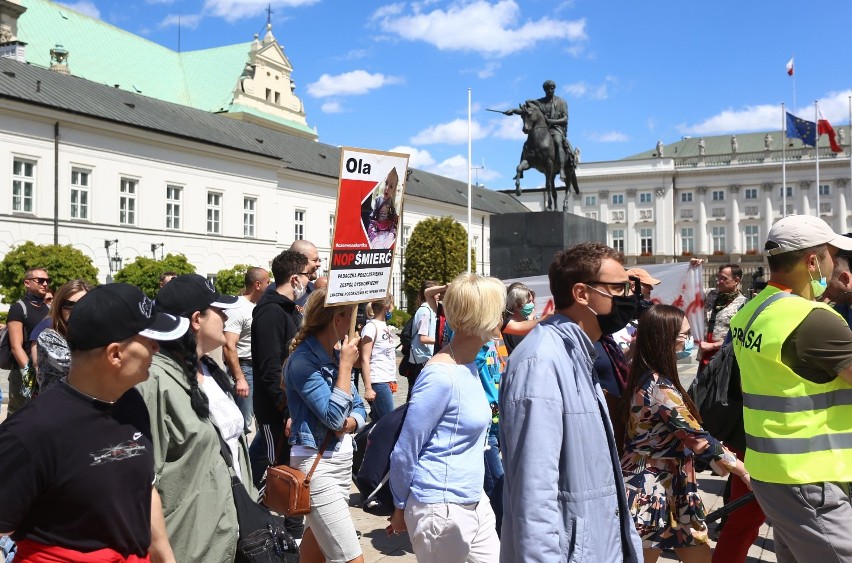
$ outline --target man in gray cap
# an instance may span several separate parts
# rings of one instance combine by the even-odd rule
[[[852,477],[852,332],[841,315],[819,300],[835,267],[838,252],[852,250],[852,240],[836,233],[819,217],[795,214],[781,219],[772,226],[765,246],[770,272],[769,284],[734,316],[731,322],[734,350],[741,371],[746,441],[745,465],[756,497],[767,518],[772,522],[778,563],[811,561],[852,562],[852,536],[848,534],[852,520],[849,487]]]
[[[0,426],[0,532],[11,535],[19,547],[15,559],[70,561],[96,560],[147,561],[148,552],[168,562],[172,558],[159,501],[152,484],[154,476],[153,455],[147,409],[135,385],[147,379],[152,357],[158,350],[157,340],[172,340],[186,332],[189,321],[153,311],[153,303],[138,288],[127,284],[110,284],[95,288],[78,301],[69,320],[68,338],[72,361],[70,372],[60,383],[21,409]]]

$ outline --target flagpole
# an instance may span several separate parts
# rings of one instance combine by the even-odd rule
[[[786,192],[787,194],[786,185],[786,147],[787,143],[786,128],[786,116],[785,105],[782,101],[781,107],[782,111],[781,115],[782,117],[782,192],[782,217],[787,217]]]
[[[815,99],[815,119],[814,123],[816,128],[815,137],[816,167],[816,216],[820,217],[820,191],[819,158],[819,142],[820,138],[819,129],[819,118],[818,101]]]
[[[850,169],[850,184],[852,184],[852,96],[849,96],[849,149],[847,149],[847,154],[849,155]],[[848,229],[847,218],[842,216],[842,223],[844,230]]]
[[[467,204],[467,273],[471,273],[471,255],[472,233],[472,189],[471,185],[472,177],[472,122],[471,99],[471,88],[468,88],[468,167]]]

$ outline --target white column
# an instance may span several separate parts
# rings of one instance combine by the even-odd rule
[[[800,181],[799,185],[800,197],[801,209],[800,213],[804,215],[811,215],[810,206],[810,189],[811,181]]]
[[[625,218],[626,222],[625,235],[625,248],[628,253],[638,256],[641,254],[641,246],[639,240],[639,233],[636,227],[636,206],[635,202],[637,189],[626,189],[625,198]]]
[[[667,213],[667,191],[665,185],[655,189],[654,222],[654,241],[655,254],[673,255],[674,249],[671,234],[672,230],[671,225],[671,212]]]
[[[772,203],[773,191],[773,183],[765,183],[762,185],[764,198],[764,206],[763,217],[764,221],[763,236],[766,237],[771,229],[774,221],[774,212]]]
[[[600,190],[597,194],[598,200],[599,220],[611,226],[612,222],[609,212],[609,191],[605,190]],[[605,243],[610,244],[609,239]]]
[[[740,227],[740,219],[739,200],[740,184],[730,184],[729,191],[731,203],[731,211],[730,224],[732,227],[732,232],[729,239],[733,242],[729,251],[734,254],[742,254],[742,230]]]
[[[709,254],[709,246],[708,242],[709,236],[707,232],[708,227],[707,222],[706,206],[707,190],[707,186],[700,186],[696,189],[699,206],[698,228],[696,234],[696,250],[699,255],[704,255]]]
[[[838,178],[836,181],[836,188],[838,201],[837,212],[838,216],[835,222],[837,226],[835,229],[838,233],[844,234],[848,232],[847,221],[847,207],[846,190],[849,183],[849,179],[843,178]]]

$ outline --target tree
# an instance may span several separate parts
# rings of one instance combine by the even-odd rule
[[[159,290],[159,277],[161,273],[169,271],[179,274],[195,273],[196,269],[183,254],[168,254],[161,260],[156,260],[142,256],[137,257],[134,261],[122,268],[114,277],[115,282],[129,283],[138,287],[150,298],[154,298]]]
[[[3,303],[13,303],[24,295],[23,281],[27,269],[34,267],[42,267],[46,269],[51,279],[51,287],[56,288],[73,279],[82,279],[93,285],[98,284],[98,270],[94,266],[91,258],[71,245],[37,245],[31,240],[22,245],[12,248],[0,262],[0,289],[3,293]]]
[[[404,290],[407,295],[410,313],[415,309],[417,294],[423,281],[432,279],[440,283],[447,283],[467,269],[467,233],[463,226],[449,216],[441,218],[430,218],[418,223],[413,230],[405,250],[404,276],[405,280]]]
[[[239,295],[243,293],[245,286],[245,274],[252,265],[238,264],[229,269],[224,269],[217,272],[216,277],[215,286],[220,293],[228,295]]]

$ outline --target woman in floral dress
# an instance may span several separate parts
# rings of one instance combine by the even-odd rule
[[[624,396],[624,413],[626,421],[625,450],[621,462],[629,504],[639,534],[642,539],[645,563],[654,563],[663,549],[673,549],[683,562],[711,562],[704,506],[698,493],[694,465],[695,458],[707,462],[719,475],[736,474],[749,484],[749,477],[742,463],[718,441],[701,428],[697,410],[679,381],[676,360],[689,354],[688,341],[692,341],[689,323],[680,309],[667,305],[655,305],[641,316],[634,348],[634,358]]]

